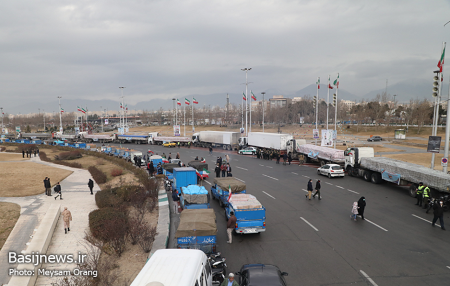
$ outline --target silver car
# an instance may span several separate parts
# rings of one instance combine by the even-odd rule
[[[321,166],[317,171],[319,175],[324,175],[329,177],[327,178],[338,177],[344,177],[345,173],[344,174],[344,170],[340,165],[336,164],[328,164]]]

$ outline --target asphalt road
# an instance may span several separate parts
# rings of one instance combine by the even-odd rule
[[[124,145],[142,151],[151,150],[160,154],[172,152],[172,157],[179,151],[182,159],[185,164],[197,156],[206,157],[211,173],[208,182],[212,184],[214,177],[213,167],[217,157],[229,154],[233,176],[246,182],[248,193],[255,195],[266,208],[266,232],[261,234],[235,235],[232,244],[227,244],[226,223],[223,210],[215,200],[210,203],[216,212],[218,231],[218,249],[227,259],[228,271],[237,272],[243,264],[254,263],[274,264],[290,275],[285,279],[289,285],[450,285],[450,213],[445,213],[444,220],[449,226],[447,231],[431,226],[432,214],[426,214],[424,210],[415,205],[415,199],[410,197],[403,188],[388,184],[375,185],[358,178],[349,177],[328,179],[327,177],[317,175],[317,166],[277,165],[275,161],[259,160],[250,156],[244,156],[231,152],[214,151],[212,156],[208,155],[208,150],[200,148],[167,148],[149,145]],[[305,197],[308,178],[315,180],[321,179],[323,200],[313,199],[309,201]],[[366,196],[365,222],[359,218],[356,222],[350,219],[350,213],[353,202],[358,200],[362,196]],[[205,187],[210,191],[210,185],[205,182]]]

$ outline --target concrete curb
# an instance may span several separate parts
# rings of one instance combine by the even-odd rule
[[[158,198],[158,207],[159,213],[157,229],[157,234],[153,243],[152,248],[149,254],[148,258],[150,258],[157,250],[162,249],[166,249],[168,244],[169,237],[170,223],[170,211],[168,198],[164,187],[159,189]]]
[[[23,254],[31,254],[32,252],[42,254],[46,253],[54,232],[57,223],[60,215],[60,204],[52,204],[49,208],[41,222],[39,226],[30,243],[25,251],[23,251]],[[34,274],[29,276],[12,276],[12,277],[7,285],[22,286],[31,286],[35,284],[37,277],[37,270],[42,265],[39,263],[38,265],[28,264],[19,264],[16,270],[30,270],[34,271]]]

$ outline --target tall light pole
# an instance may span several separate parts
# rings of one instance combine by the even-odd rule
[[[450,124],[450,119],[449,112],[448,112],[450,109],[450,88],[449,90],[447,103],[447,107],[446,126],[445,140],[444,155],[443,159],[444,158],[448,160],[449,152],[449,148]],[[447,162],[443,167],[443,171],[446,175],[447,174]]]
[[[263,96],[262,106],[263,112],[262,122],[263,126],[263,134],[264,132],[264,119],[265,105],[264,107],[265,102],[264,100],[265,92],[261,92],[261,93]]]
[[[43,114],[44,128],[44,134],[46,132],[45,119],[45,111],[43,108]]]
[[[123,108],[124,110],[123,102],[123,98],[124,98],[123,94],[123,90],[125,87],[121,86],[123,87],[119,87],[119,88],[121,91],[121,97],[122,101],[121,103],[120,120],[120,128],[122,136],[124,132],[124,119],[122,115],[123,115]]]
[[[61,135],[63,133],[62,120],[61,106],[60,99],[63,97],[59,96],[57,97],[59,101],[59,109],[60,125],[60,131]]]
[[[2,129],[1,133],[3,133],[4,129],[3,118],[4,118],[3,107],[0,107],[2,119]]]
[[[176,122],[176,117],[175,104],[176,98],[172,98],[173,104],[173,125],[177,125]]]
[[[248,75],[247,73],[253,68],[243,68],[242,71],[245,71],[246,77],[246,96],[245,94],[246,100],[245,104],[246,110],[246,126],[245,128],[246,136],[248,136],[248,100],[249,102],[248,93]]]
[[[100,108],[102,115],[100,119],[101,120],[102,128],[102,134],[104,132],[103,121],[103,110],[101,105]]]

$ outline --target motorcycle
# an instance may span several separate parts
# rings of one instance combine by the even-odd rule
[[[226,270],[227,265],[226,264],[226,258],[222,258],[220,252],[216,252],[218,253],[212,253],[207,255],[212,269],[212,277],[213,285],[220,285],[225,279],[227,273]]]
[[[212,279],[213,285],[218,285],[223,284],[221,283],[225,280],[226,274],[226,269],[224,268],[213,268],[212,271]]]
[[[171,192],[172,190],[172,182],[170,180],[166,179],[164,183],[165,183],[165,188],[166,192]]]

